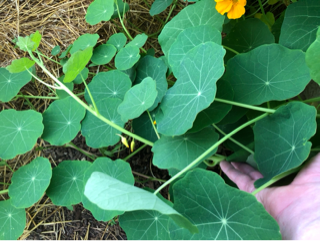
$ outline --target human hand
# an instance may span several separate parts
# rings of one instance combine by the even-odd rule
[[[265,208],[276,220],[279,224],[283,239],[320,239],[320,154],[319,154],[308,162],[305,167],[301,170],[290,185],[277,187],[272,187],[264,189],[258,193],[256,195],[257,200],[263,204]],[[250,166],[244,163],[229,163],[225,161],[220,163],[220,167],[231,180],[236,183],[239,189],[250,193],[255,190],[254,184],[255,180],[263,177],[262,174]]]

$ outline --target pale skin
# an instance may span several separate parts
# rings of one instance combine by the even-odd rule
[[[275,187],[267,188],[256,194],[257,200],[263,204],[265,208],[275,219],[278,222],[283,239],[319,240],[320,236],[320,154],[319,154],[308,162],[304,168],[299,172],[291,184],[286,186]],[[224,161],[220,163],[221,168],[232,181],[242,190],[250,193],[255,190],[254,184],[255,180],[262,178],[262,174],[250,166],[244,163],[229,163]]]

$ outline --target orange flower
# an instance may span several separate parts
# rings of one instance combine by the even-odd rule
[[[227,12],[228,12],[227,17],[230,19],[236,19],[241,17],[245,12],[245,10],[246,0],[215,0],[216,4],[216,9],[219,13],[223,15]]]

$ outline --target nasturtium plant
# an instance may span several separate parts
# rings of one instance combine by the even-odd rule
[[[94,64],[101,65],[109,63],[112,59],[116,53],[117,49],[113,45],[109,44],[103,44],[94,49],[93,54],[91,60]]]
[[[35,62],[27,58],[19,58],[21,59],[13,60],[11,64],[12,65],[7,66],[6,70],[7,69],[10,73],[17,73],[25,71],[30,68],[35,64]]]
[[[112,0],[94,0],[89,6],[87,10],[86,19],[86,20],[90,25],[94,25],[102,21],[109,21],[111,18],[114,12],[114,1]]]
[[[43,195],[45,191],[49,186],[52,174],[51,165],[48,159],[42,157],[38,157],[28,164],[20,168],[14,174],[11,179],[11,184],[9,187],[9,193],[11,204],[17,208],[26,208],[31,206],[39,200]]]
[[[72,82],[75,84],[80,84],[88,78],[89,71],[90,70],[86,67],[81,70],[81,71]],[[69,83],[65,83],[63,84],[67,84]]]
[[[108,40],[106,44],[109,44],[114,46],[118,49],[116,50],[119,51],[123,48],[127,41],[127,37],[122,33],[116,33],[118,34],[113,34]]]
[[[140,48],[143,47],[143,46],[146,42],[148,37],[147,35],[143,33],[144,34],[139,34],[136,36],[135,37],[132,41],[131,41],[125,46],[135,46]]]
[[[61,47],[58,45],[54,47],[51,51],[51,55],[54,56],[59,54],[61,50]]]
[[[119,53],[116,55],[115,60],[115,65],[118,70],[126,70],[132,67],[133,67],[134,64],[137,63],[140,57],[139,51],[139,47],[135,46],[127,46],[125,47],[120,49]]]
[[[71,55],[80,50],[84,50],[90,47],[94,47],[96,45],[98,38],[99,40],[99,35],[97,34],[86,34],[82,35],[76,40],[74,42],[71,49],[70,50]]]
[[[149,112],[150,113],[144,112],[140,117],[136,118],[132,121],[132,127],[135,133],[144,138],[152,142],[154,142],[159,139],[158,138],[156,133],[154,129],[156,125],[155,119],[158,108]],[[151,118],[151,121],[149,115],[150,114]]]
[[[310,45],[306,52],[306,61],[308,68],[309,66],[311,78],[319,84],[320,84],[320,71],[319,73],[320,66],[320,62],[318,58],[320,55],[320,28],[319,26],[317,33],[317,37],[315,41]]]

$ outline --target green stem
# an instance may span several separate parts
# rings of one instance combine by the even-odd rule
[[[236,144],[251,154],[254,154],[254,152],[250,149],[236,140],[231,137],[229,139]],[[227,135],[226,133],[222,131],[219,127],[214,124],[211,125],[222,134],[225,136]]]
[[[261,0],[258,0],[261,11],[264,16],[266,15],[264,9],[263,5],[262,4]],[[267,18],[266,20],[268,21]]]
[[[1,185],[7,185],[7,186],[11,184],[8,183],[0,182]]]
[[[277,110],[271,109],[260,107],[254,106],[240,103],[228,100],[221,99],[219,98],[215,98],[214,101],[216,101],[224,103],[233,105],[245,108],[259,111],[269,113],[271,114],[275,112]]]
[[[16,95],[16,97],[20,97],[34,99],[59,99],[59,97],[54,97],[40,96],[30,96],[20,95]]]
[[[82,148],[77,147],[76,145],[71,142],[65,144],[66,147],[70,147],[77,150],[89,158],[93,160],[95,160],[97,157],[94,155],[86,151],[81,149]]]
[[[29,54],[34,61],[38,64],[43,71],[59,85],[59,87],[65,91],[71,96],[82,106],[89,112],[95,116],[102,121],[121,132],[135,139],[148,145],[153,146],[153,142],[152,142],[141,137],[128,131],[125,129],[119,126],[107,119],[99,113],[96,113],[91,107],[87,105],[70,90],[61,82],[46,69],[44,65],[41,64],[37,58],[33,55],[31,51],[29,51]]]
[[[206,158],[208,159],[204,161],[205,164],[210,167],[213,167],[219,164],[221,161],[226,160],[227,157],[222,155],[216,154],[215,155],[208,158]],[[207,160],[209,160],[213,163],[209,163]]]
[[[165,21],[165,23],[167,23],[171,15],[177,4],[178,0],[175,0],[175,1],[171,8],[167,17]]]
[[[257,13],[258,13],[260,9],[258,9],[258,10],[251,14],[245,17],[246,18],[252,17],[253,16]],[[264,3],[263,4],[264,7],[268,2],[268,0]]]
[[[240,53],[235,50],[231,48],[224,45],[222,45],[224,48],[236,54],[237,55]]]
[[[62,64],[58,62],[43,54],[38,51],[37,54],[38,54],[53,62],[57,64],[62,66]]]
[[[156,134],[158,139],[160,139],[160,137],[155,126],[153,122],[153,120],[151,116],[149,111],[147,110],[148,115],[151,123]]]
[[[126,157],[122,159],[125,161],[126,161],[139,152],[148,145],[145,144],[143,145],[129,155]]]
[[[81,73],[80,74],[80,75],[85,86],[85,88],[86,88],[89,95],[90,99],[92,103],[96,113],[97,113],[98,115],[99,111],[94,100],[90,90],[89,90],[88,86]]]
[[[216,148],[225,141],[238,132],[244,128],[256,122],[261,119],[262,119],[268,115],[268,113],[265,113],[245,123],[234,130],[222,138],[196,159],[186,167],[167,181],[156,190],[153,194],[155,195],[165,187],[172,182],[178,178],[183,174],[198,164]]]
[[[320,152],[320,147],[316,148],[311,149],[311,152]]]
[[[2,190],[0,191],[0,195],[8,193],[8,189],[4,190]]]
[[[302,101],[304,103],[308,103],[320,101],[320,97],[315,97],[317,98],[313,98]]]
[[[273,178],[269,181],[260,187],[256,189],[250,194],[255,195],[259,192],[268,187],[274,183],[285,177],[289,175],[297,172],[301,170],[302,168],[302,166],[300,166],[291,170],[276,176],[276,177]]]

